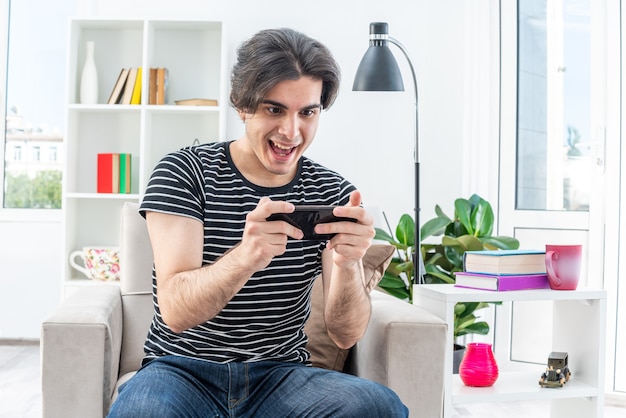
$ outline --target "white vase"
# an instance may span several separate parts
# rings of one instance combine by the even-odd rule
[[[98,78],[96,65],[95,64],[94,53],[95,43],[89,40],[86,44],[86,57],[82,72],[80,88],[80,104],[96,104],[98,101]]]

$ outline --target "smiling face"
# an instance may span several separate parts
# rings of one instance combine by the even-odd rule
[[[231,145],[231,155],[236,166],[249,181],[262,186],[275,187],[289,183],[295,176],[299,159],[312,142],[318,127],[321,109],[322,81],[305,76],[295,80],[282,81],[268,91],[259,107],[253,114],[239,112],[246,126],[245,135]]]

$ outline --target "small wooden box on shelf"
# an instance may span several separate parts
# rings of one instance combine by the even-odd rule
[[[573,291],[558,291],[547,289],[498,292],[464,288],[441,284],[427,285],[413,285],[413,303],[424,308],[448,322],[448,339],[450,350],[446,353],[444,415],[448,417],[452,416],[454,406],[467,403],[550,400],[552,417],[594,418],[603,417],[604,399],[606,320],[606,290],[581,289]],[[503,302],[496,307],[496,318],[511,318],[504,311],[510,312],[512,304],[518,301],[552,301],[553,309],[545,315],[552,315],[554,322],[552,344],[556,349],[568,351],[572,377],[564,387],[559,389],[543,388],[537,382],[546,365],[528,364],[501,360],[509,358],[508,353],[498,352],[498,345],[493,346],[499,363],[500,373],[497,381],[491,388],[466,387],[457,375],[452,374],[454,307],[457,302]],[[498,328],[505,329],[510,334],[510,325]]]
[[[68,257],[72,251],[89,245],[118,246],[119,214],[125,201],[139,201],[155,164],[166,154],[192,144],[197,137],[202,143],[225,140],[225,115],[224,108],[226,72],[224,68],[225,53],[221,22],[215,21],[75,18],[70,22],[67,75],[66,136],[65,140],[66,158],[63,186],[64,240],[62,276],[63,288],[90,282],[69,266]],[[97,193],[97,155],[106,153],[131,154],[130,193]],[[137,104],[107,104],[122,68],[142,68],[141,95]],[[94,54],[98,77],[98,104],[80,104],[80,79],[85,56],[85,45],[89,40],[95,43]],[[165,68],[169,69],[168,92],[169,101],[161,105],[150,105],[148,96],[149,78],[142,69]],[[217,100],[219,106],[187,106],[175,105],[174,100],[203,97]]]

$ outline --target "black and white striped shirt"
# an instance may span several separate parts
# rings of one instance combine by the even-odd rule
[[[321,272],[321,253],[326,244],[315,241],[299,241],[289,239],[286,253],[272,260],[269,266],[255,274],[215,318],[179,334],[171,331],[161,318],[157,297],[156,275],[153,268],[153,298],[155,313],[145,345],[146,359],[171,354],[194,357],[216,362],[274,360],[300,362],[307,362],[310,354],[305,350],[306,338],[303,328],[310,312],[310,295],[313,281]],[[253,210],[263,196],[296,204],[345,205],[354,187],[338,174],[304,157],[299,161],[297,174],[292,182],[284,186],[275,188],[260,187],[246,180],[234,165],[229,150],[229,142],[217,142],[183,149],[165,156],[156,166],[149,181],[140,210],[144,216],[147,210],[190,217],[204,223],[203,265],[210,265],[241,240],[247,213]]]

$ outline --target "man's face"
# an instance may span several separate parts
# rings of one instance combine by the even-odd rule
[[[246,125],[246,138],[256,160],[248,162],[254,170],[255,177],[259,176],[267,181],[274,179],[278,184],[290,181],[296,173],[298,160],[313,141],[319,122],[321,106],[322,81],[313,79],[309,77],[301,77],[300,79],[282,81],[269,91],[261,104],[254,114],[242,114]]]

